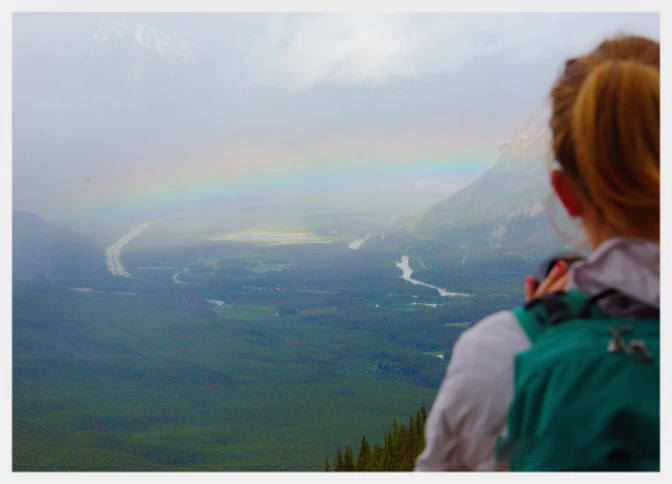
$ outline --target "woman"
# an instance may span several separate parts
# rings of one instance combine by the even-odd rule
[[[571,218],[579,218],[592,251],[585,260],[568,267],[563,261],[558,262],[545,280],[539,284],[531,277],[525,279],[525,301],[558,291],[577,289],[588,297],[612,287],[630,299],[629,307],[604,301],[600,308],[611,317],[634,315],[651,307],[659,308],[660,166],[659,145],[659,43],[642,37],[619,37],[604,42],[588,55],[569,61],[551,92],[553,149],[559,168],[551,170],[550,181],[556,195]],[[455,346],[448,369],[427,421],[425,450],[416,461],[417,471],[453,471],[498,470],[494,453],[496,441],[506,428],[507,413],[513,397],[514,356],[530,348],[530,341],[512,311],[502,311],[487,317],[462,334]]]

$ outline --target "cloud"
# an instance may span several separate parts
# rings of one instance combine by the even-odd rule
[[[276,79],[291,88],[305,88],[319,83],[351,85],[366,83],[380,84],[390,79],[416,76],[419,71],[413,56],[421,47],[419,40],[413,34],[409,16],[355,15],[328,14],[315,17],[288,18],[282,17],[275,20],[270,26],[266,45],[262,45],[252,56],[252,62],[260,72]]]
[[[263,41],[254,47],[247,62],[267,79],[293,89],[300,89],[322,84],[353,86],[363,84],[381,85],[399,79],[416,77],[435,70],[457,70],[468,60],[483,41],[478,34],[491,34],[488,30],[471,31],[454,16],[419,14],[322,14],[297,16],[285,15],[274,18]]]
[[[319,85],[382,85],[406,78],[413,78],[438,71],[451,72],[460,71],[468,62],[490,55],[506,56],[512,62],[534,62],[546,55],[570,52],[576,54],[593,46],[600,38],[623,30],[631,32],[649,32],[657,28],[658,14],[371,14],[342,14],[328,13],[317,15],[286,15],[274,16],[264,36],[251,49],[247,62],[263,80],[292,89],[304,89]]]

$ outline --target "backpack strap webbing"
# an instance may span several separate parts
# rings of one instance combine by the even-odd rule
[[[597,306],[597,301],[616,292],[614,289],[608,289],[588,298],[580,291],[574,290],[566,292],[556,292],[531,300],[524,306],[514,308],[513,311],[521,326],[532,343],[536,340],[550,327],[568,320],[575,319],[608,318]]]
[[[610,319],[610,317],[600,309],[597,303],[605,297],[617,295],[628,300],[633,299],[612,288],[608,288],[588,298],[578,290],[571,290],[567,292],[556,292],[531,300],[521,307],[514,308],[513,312],[529,339],[532,343],[551,326],[573,319]],[[642,319],[660,319],[658,308],[639,302],[644,308],[638,312],[637,318]]]

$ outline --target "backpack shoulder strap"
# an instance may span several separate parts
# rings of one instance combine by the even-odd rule
[[[557,292],[545,295],[527,302],[524,306],[515,308],[513,311],[521,326],[532,343],[536,340],[550,327],[569,320],[578,319],[610,319],[608,315],[603,312],[596,303],[605,297],[620,293],[616,289],[608,288],[592,296],[588,297],[578,290],[571,290],[567,292]]]
[[[550,327],[569,320],[582,319],[612,319],[601,310],[597,302],[605,297],[617,295],[628,298],[614,288],[608,288],[594,295],[587,297],[578,290],[571,290],[567,292],[556,292],[531,300],[524,305],[513,309],[514,314],[528,337],[533,343]],[[644,310],[639,315],[637,319],[660,319],[659,308],[646,305]]]
[[[522,328],[533,344],[549,327],[570,319],[576,319],[578,314],[582,312],[591,301],[585,297],[585,295],[579,291],[573,290],[568,292],[555,292],[530,301],[523,306],[514,308],[513,312]]]

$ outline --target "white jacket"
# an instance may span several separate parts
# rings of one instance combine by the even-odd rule
[[[454,347],[447,371],[431,410],[425,428],[426,448],[416,461],[415,471],[485,471],[498,470],[494,460],[494,444],[505,428],[507,412],[513,396],[513,364],[515,355],[529,348],[530,342],[511,311],[501,311],[486,317],[461,335]],[[584,261],[573,264],[568,289],[577,289],[589,296],[608,288],[613,288],[635,300],[650,306],[660,308],[659,245],[649,241],[614,238],[603,243]],[[626,307],[608,299],[600,307],[611,316],[624,316],[637,313],[643,306],[635,302]]]

